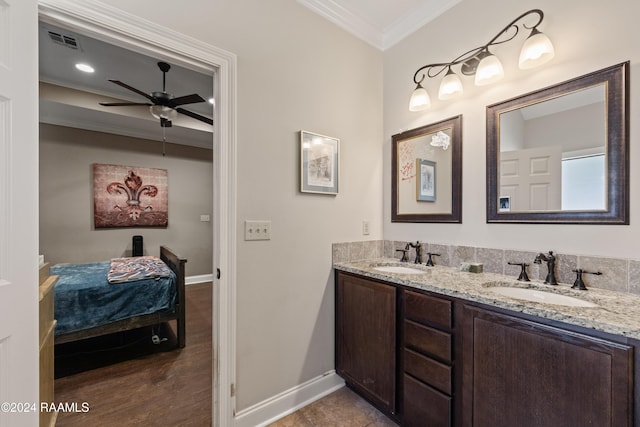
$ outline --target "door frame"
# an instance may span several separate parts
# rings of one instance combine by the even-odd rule
[[[234,418],[235,398],[232,392],[235,381],[235,345],[236,233],[236,161],[237,115],[236,109],[237,87],[237,55],[94,0],[75,2],[64,0],[38,0],[39,19],[45,22],[70,29],[148,55],[157,55],[184,66],[203,72],[213,74],[214,92],[217,107],[214,112],[215,131],[213,135],[213,218],[213,267],[221,272],[219,279],[214,273],[213,299],[212,418],[212,426],[232,426]]]

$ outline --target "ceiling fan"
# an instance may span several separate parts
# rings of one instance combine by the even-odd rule
[[[100,105],[109,107],[114,106],[148,106],[152,115],[159,120],[163,128],[172,126],[172,120],[180,113],[213,126],[213,120],[209,118],[180,107],[182,105],[205,102],[204,98],[197,94],[175,97],[171,94],[166,92],[166,74],[171,68],[170,64],[163,62],[156,63],[163,74],[163,82],[162,91],[156,91],[149,94],[146,93],[118,80],[109,79],[109,81],[138,94],[148,99],[151,102],[99,102]]]

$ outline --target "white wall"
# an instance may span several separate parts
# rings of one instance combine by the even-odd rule
[[[553,250],[558,252],[626,258],[640,258],[636,236],[640,235],[640,186],[635,185],[640,164],[636,154],[640,148],[640,137],[634,125],[639,123],[636,112],[640,110],[640,86],[634,84],[640,77],[640,51],[637,47],[640,31],[637,20],[640,15],[640,3],[635,0],[594,1],[567,1],[543,0],[515,2],[506,0],[466,0],[386,52],[384,56],[384,238],[396,240],[419,240],[428,242],[527,250]],[[630,189],[631,226],[497,224],[486,224],[485,191],[485,107],[492,104],[616,64],[631,60]],[[403,224],[390,222],[390,193],[391,135],[450,117],[463,113],[463,224]],[[449,61],[468,50],[486,43],[501,29],[520,14],[532,8],[541,8],[546,15],[540,29],[552,39],[557,55],[550,63],[531,70],[519,70],[517,66],[518,51],[527,34],[519,34],[517,40],[494,48],[505,68],[505,79],[491,86],[475,87],[471,79],[463,76],[464,93],[458,100],[440,101],[436,98],[440,78],[431,79],[425,87],[431,93],[432,105],[428,111],[413,113],[408,111],[408,101],[414,86],[412,76],[419,67],[428,63]]]
[[[291,0],[219,0],[214,2],[184,0],[177,6],[174,2],[107,0],[107,3],[236,54],[238,58],[238,144],[237,355],[237,410],[242,410],[333,369],[334,365],[333,275],[331,267],[331,242],[363,240],[361,221],[366,218],[371,223],[371,240],[382,238],[382,54]],[[299,194],[298,132],[302,129],[341,139],[340,193],[336,196]],[[272,241],[243,242],[243,222],[248,219],[272,220]]]

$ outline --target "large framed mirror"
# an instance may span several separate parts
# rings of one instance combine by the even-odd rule
[[[629,224],[629,184],[628,180],[629,160],[629,115],[629,61],[572,80],[487,107],[487,142],[486,146],[487,180],[487,223],[538,223]]]
[[[392,222],[431,222],[460,223],[462,206],[462,115],[400,133],[392,136]]]

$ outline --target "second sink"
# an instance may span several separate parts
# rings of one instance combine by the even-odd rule
[[[372,269],[377,270],[383,272],[401,274],[426,274],[426,271],[414,268],[402,266],[392,265],[388,265],[386,266],[377,266]]]
[[[491,291],[511,298],[554,305],[558,305],[576,307],[598,307],[598,305],[588,301],[573,297],[529,288],[509,287],[498,286],[496,287],[488,287]]]

